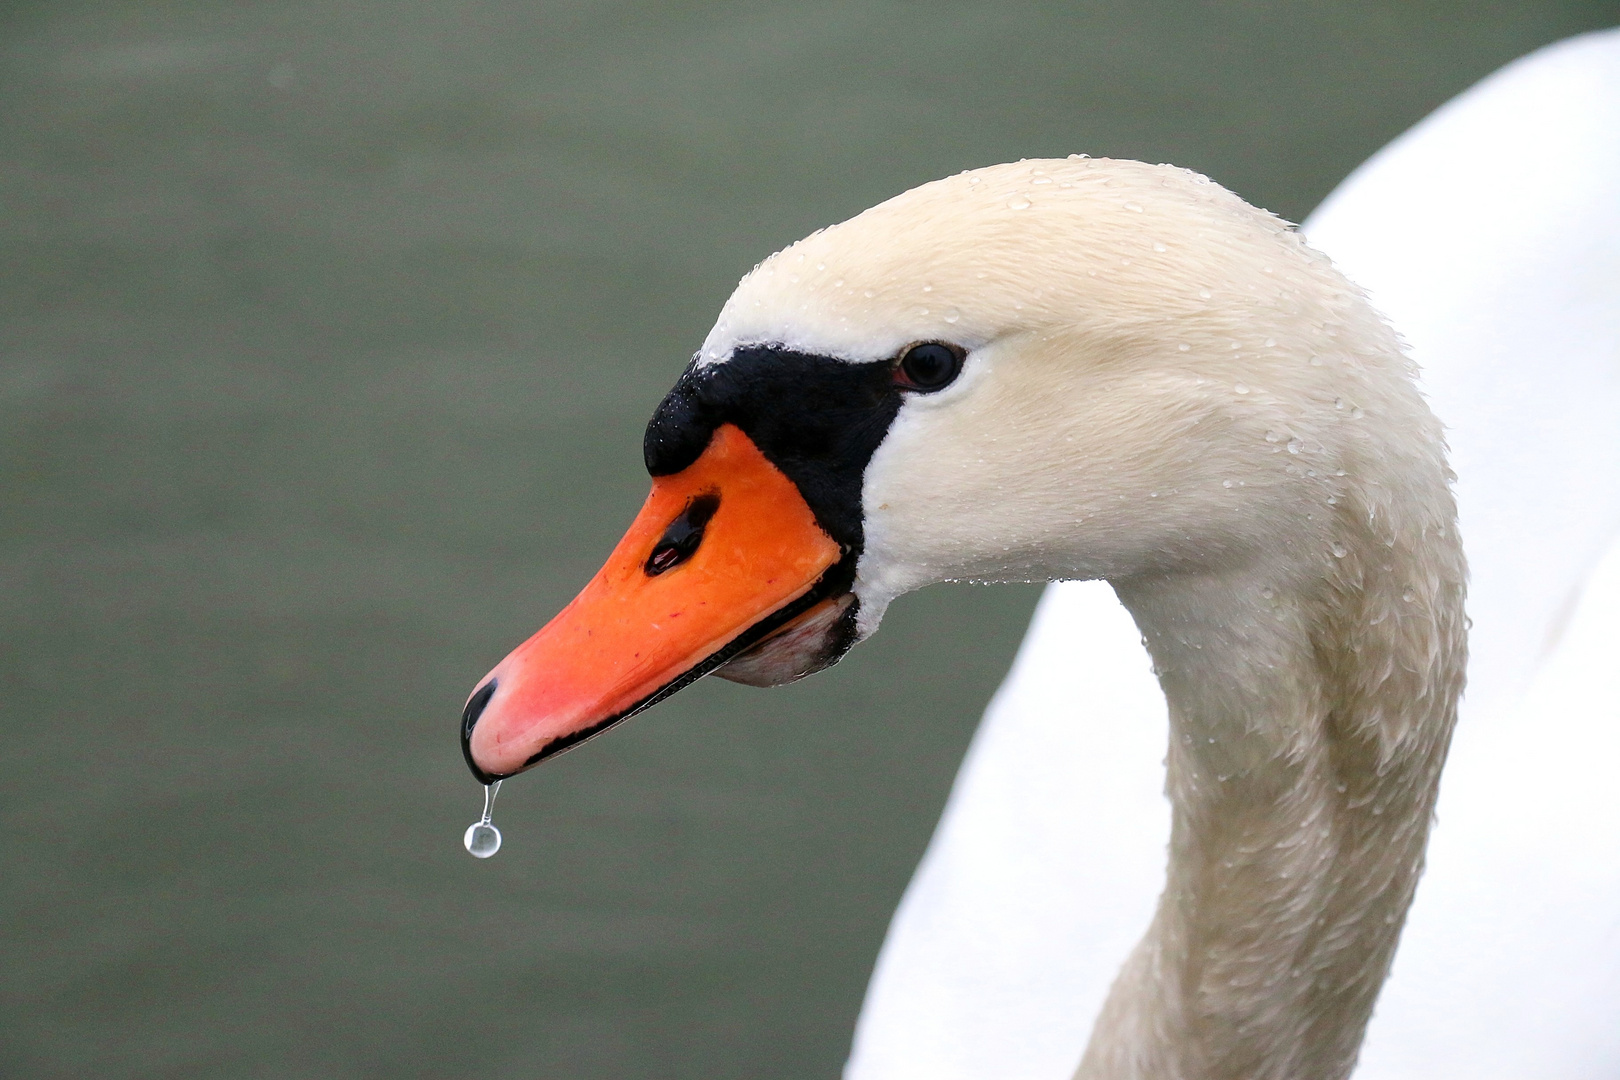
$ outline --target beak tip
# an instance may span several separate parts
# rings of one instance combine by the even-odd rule
[[[465,761],[473,775],[481,784],[489,785],[505,777],[485,771],[476,761],[472,748],[472,736],[478,721],[498,688],[498,681],[492,677],[476,689],[467,702],[462,716],[461,729],[461,744]]]

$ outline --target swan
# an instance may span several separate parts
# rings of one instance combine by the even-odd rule
[[[1444,107],[1359,168],[1302,226],[1404,334],[1423,369],[1422,386],[1448,430],[1472,575],[1469,683],[1444,783],[1427,868],[1355,1074],[1361,1080],[1452,1077],[1583,1080],[1620,1074],[1620,791],[1612,764],[1620,755],[1620,482],[1620,67],[1620,30],[1565,40],[1512,63]],[[1166,740],[1166,708],[1128,614],[1102,582],[1051,585],[967,756],[936,834],[890,927],[857,1028],[846,1080],[1068,1077],[1119,965],[1147,927],[1162,880],[1171,819],[1157,773]]]
[[[1171,716],[1166,783],[1174,815],[1167,881],[1152,921],[1115,981],[1081,1063],[1081,1075],[1103,1077],[1343,1077],[1350,1071],[1414,892],[1465,670],[1464,565],[1442,436],[1395,334],[1360,292],[1290,227],[1203,177],[1172,166],[1077,158],[996,165],[926,184],[789,246],[747,274],[648,427],[644,449],[653,489],[624,537],[580,595],[476,684],[461,718],[465,760],[485,783],[512,775],[579,744],[708,673],[766,686],[823,669],[876,629],[894,597],[936,581],[1107,580],[1146,641]]]

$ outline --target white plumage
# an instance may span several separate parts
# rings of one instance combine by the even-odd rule
[[[1568,40],[1514,63],[1455,100],[1362,166],[1304,226],[1313,245],[1328,252],[1409,340],[1434,409],[1449,428],[1463,533],[1472,568],[1470,684],[1445,778],[1427,872],[1355,1074],[1360,1080],[1519,1077],[1589,1080],[1620,1075],[1620,603],[1620,173],[1620,31]],[[1103,582],[1053,585],[967,757],[936,835],[891,926],[862,1014],[845,1080],[1061,1080],[1074,1070],[1111,981],[1150,920],[1162,882],[1170,813],[1162,795],[1166,707],[1132,622]]]

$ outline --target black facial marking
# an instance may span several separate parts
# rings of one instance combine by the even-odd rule
[[[648,470],[654,477],[680,472],[701,456],[717,426],[730,422],[746,433],[763,454],[795,484],[825,531],[848,551],[858,553],[864,540],[860,499],[865,469],[903,402],[903,387],[896,385],[892,362],[858,363],[796,352],[779,346],[750,346],[738,349],[729,360],[702,368],[690,366],[656,411],[645,434],[644,453]]]
[[[707,524],[719,508],[720,500],[716,494],[705,494],[695,497],[669,526],[647,559],[644,570],[649,577],[659,575],[690,559],[701,544]]]

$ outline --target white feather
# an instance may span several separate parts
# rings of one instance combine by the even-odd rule
[[[1596,568],[1620,527],[1620,103],[1620,32],[1567,41],[1513,64],[1447,106],[1358,170],[1306,225],[1306,233],[1360,284],[1410,341],[1436,411],[1450,427],[1464,535],[1473,568],[1470,688],[1442,794],[1429,867],[1357,1076],[1605,1078],[1620,1074],[1620,758],[1620,548]],[[1169,810],[1159,792],[1166,709],[1130,620],[1102,583],[1051,586],[1016,663],[971,747],[936,835],[892,924],[862,1014],[845,1080],[1061,1079],[1072,1072],[1111,980],[1147,924],[1161,883]]]

